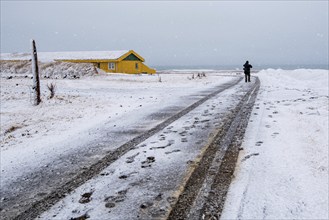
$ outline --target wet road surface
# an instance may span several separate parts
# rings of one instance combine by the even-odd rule
[[[169,107],[160,112],[148,116],[148,120],[138,126],[107,133],[107,135],[98,138],[87,144],[91,146],[89,151],[76,152],[64,155],[58,166],[51,165],[52,172],[46,167],[38,172],[30,173],[24,180],[20,179],[12,183],[14,191],[2,191],[2,197],[7,199],[1,203],[1,215],[5,218],[30,219],[36,217],[77,188],[93,178],[111,176],[111,180],[106,180],[113,186],[112,191],[121,192],[121,196],[125,201],[121,208],[114,202],[117,195],[110,195],[104,206],[113,206],[107,217],[114,216],[118,213],[114,209],[114,205],[122,216],[136,218],[152,218],[156,217],[183,218],[202,215],[213,216],[221,212],[217,205],[213,205],[209,202],[220,196],[213,193],[220,184],[215,181],[221,177],[224,173],[219,171],[221,167],[230,166],[234,169],[237,147],[242,139],[248,116],[251,110],[259,82],[246,85],[237,78],[232,81],[219,87],[214,91],[206,91],[192,104],[185,108],[178,106]],[[148,192],[150,197],[154,196],[156,204],[153,200],[136,202],[133,195],[139,192]],[[115,163],[128,168],[117,172],[113,167]],[[129,171],[128,165],[136,167],[134,163],[139,164],[138,171]],[[121,180],[125,182],[126,188],[119,190],[122,185]],[[194,185],[194,196],[189,192]],[[232,161],[228,163],[221,163],[221,161]],[[111,143],[111,147],[103,147]],[[128,206],[126,213],[122,211]],[[232,173],[227,171],[224,175]],[[113,177],[118,174],[118,179]],[[120,132],[125,133],[121,137]],[[107,149],[105,155],[103,149]],[[135,209],[131,208],[135,203]],[[74,215],[79,216],[81,212]],[[171,160],[170,164],[166,164]]]

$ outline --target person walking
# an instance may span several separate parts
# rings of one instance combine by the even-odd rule
[[[252,70],[250,70],[252,67],[253,66],[249,64],[249,61],[245,61],[247,62],[242,66],[245,68],[243,68],[245,76],[245,82],[250,82],[250,71]]]

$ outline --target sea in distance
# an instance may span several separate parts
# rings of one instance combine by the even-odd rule
[[[155,66],[149,65],[159,71],[168,70],[199,70],[197,69],[204,70],[234,70],[236,71],[243,70],[243,64],[241,65],[194,65],[196,66],[190,65],[157,65],[159,66],[153,65]],[[303,69],[323,69],[328,70],[329,68],[329,64],[317,64],[319,65],[310,64],[302,65],[304,64],[298,65],[281,65],[275,64],[277,65],[253,65],[253,70],[272,69],[282,69],[286,70]]]

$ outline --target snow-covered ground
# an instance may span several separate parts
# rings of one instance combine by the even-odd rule
[[[42,102],[39,106],[35,107],[30,103],[31,79],[22,77],[9,79],[1,79],[1,176],[7,178],[1,178],[2,185],[10,175],[14,177],[25,171],[18,168],[22,164],[29,167],[41,166],[41,164],[33,164],[37,162],[47,164],[47,159],[55,154],[60,154],[64,149],[60,148],[66,141],[75,139],[79,143],[83,143],[83,139],[90,138],[90,132],[101,133],[98,129],[106,124],[113,124],[114,128],[131,124],[138,127],[134,120],[140,120],[138,124],[143,125],[143,117],[149,115],[167,107],[187,104],[182,101],[185,96],[193,103],[192,99],[188,98],[191,94],[195,95],[201,92],[215,87],[232,79],[233,77],[214,74],[192,80],[190,74],[136,75],[114,74],[110,75],[98,75],[77,80],[41,80]],[[56,96],[52,99],[46,99],[50,95],[46,86],[51,83],[56,84]],[[38,157],[33,161],[28,158]]]
[[[222,219],[328,219],[329,196],[328,191],[328,109],[328,70],[307,70],[301,69],[290,71],[268,69],[258,73],[261,83],[261,88],[246,132],[245,137],[236,168],[235,177],[230,187],[222,216]]]
[[[261,83],[260,91],[248,126],[232,184],[229,191],[223,214],[221,219],[328,219],[328,93],[328,70],[306,70],[302,69],[290,71],[268,69],[258,73]],[[142,121],[145,116],[169,106],[187,105],[197,100],[196,95],[231,80],[236,73],[226,77],[224,73],[206,73],[207,77],[192,79],[192,72],[188,74],[134,75],[124,75],[120,74],[88,76],[78,80],[61,79],[57,80],[43,79],[41,84],[43,102],[35,108],[30,102],[30,92],[31,78],[15,77],[11,79],[1,78],[1,188],[10,186],[10,182],[23,175],[27,170],[31,172],[38,167],[46,167],[48,163],[66,152],[68,143],[81,143],[101,133],[100,127],[120,129],[120,123],[127,128],[131,123],[138,129],[137,121]],[[56,95],[54,99],[47,99],[48,94],[46,83],[56,82]],[[79,144],[70,146],[79,148]]]

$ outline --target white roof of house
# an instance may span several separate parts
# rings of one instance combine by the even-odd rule
[[[41,61],[45,62],[49,62],[57,60],[114,60],[119,58],[128,52],[130,51],[128,50],[122,50],[118,51],[90,51],[68,52],[38,52],[38,60]],[[30,60],[31,58],[31,53],[2,53],[1,56],[1,60]]]

